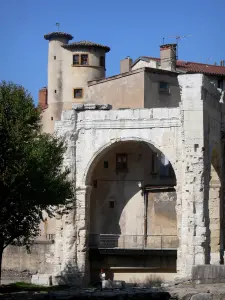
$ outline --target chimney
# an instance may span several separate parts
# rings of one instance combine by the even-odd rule
[[[224,62],[222,59],[220,62],[220,66],[223,66]]]
[[[120,73],[124,73],[132,71],[131,70],[132,60],[128,55],[128,57],[120,61]]]
[[[177,44],[167,44],[165,45],[161,45],[160,48],[160,53],[161,69],[173,71],[177,70],[176,69],[176,61],[177,57],[176,56],[176,52]]]
[[[43,110],[47,108],[48,106],[48,97],[47,93],[48,93],[47,87],[45,87],[39,90],[38,102],[38,106]]]

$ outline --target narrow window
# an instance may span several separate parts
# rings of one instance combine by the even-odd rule
[[[169,94],[170,92],[170,88],[169,83],[165,82],[159,82],[159,91],[160,93],[164,93]]]
[[[128,159],[127,158],[127,154],[117,154],[116,157],[116,170],[119,171],[127,171],[127,163]]]
[[[74,89],[74,98],[82,98],[83,96],[83,90],[81,89]]]
[[[81,57],[81,65],[88,65],[88,55],[86,54],[82,54]]]
[[[74,54],[73,57],[73,65],[79,65],[79,55],[78,54]]]
[[[151,163],[152,167],[152,171],[150,171],[154,174],[156,174],[158,170],[158,158],[157,153],[152,152],[154,153],[152,153]]]
[[[56,56],[54,56],[54,60],[56,60]]]
[[[51,120],[53,120],[53,117],[51,117]]]
[[[56,90],[53,92],[57,93],[57,90]]]
[[[109,202],[109,208],[114,208],[115,206],[115,202],[111,200]]]
[[[220,79],[218,81],[218,87],[217,85],[218,88],[223,89],[223,81],[224,80]]]
[[[93,180],[93,187],[96,188],[97,188],[97,180]]]
[[[100,66],[105,68],[105,56],[100,56]]]
[[[108,161],[104,161],[104,168],[108,168]]]

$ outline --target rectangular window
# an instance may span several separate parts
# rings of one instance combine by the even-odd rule
[[[165,82],[159,82],[159,91],[160,93],[164,93],[169,94],[170,92],[170,88],[169,83]]]
[[[81,89],[74,89],[74,98],[82,98],[83,96],[83,90]]]
[[[105,68],[105,56],[100,56],[100,66]]]
[[[218,81],[218,86],[217,87],[223,90],[223,81],[224,80],[220,79]]]
[[[104,168],[108,168],[108,161],[104,161]]]
[[[73,65],[79,65],[79,56],[80,55],[77,54],[73,55]]]
[[[127,165],[128,159],[127,154],[116,154],[116,170],[119,171],[127,171]]]
[[[152,153],[151,164],[151,173],[156,174],[158,171],[158,157],[157,153],[152,152],[154,153]]]
[[[115,206],[115,202],[111,200],[109,202],[109,206],[110,208],[114,208]]]
[[[88,55],[86,54],[82,54],[81,57],[81,65],[88,65]]]

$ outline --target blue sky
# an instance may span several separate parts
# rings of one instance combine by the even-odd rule
[[[110,46],[111,50],[107,56],[107,76],[113,75],[119,72],[119,61],[129,55],[133,60],[142,55],[159,56],[159,47],[164,36],[187,35],[192,35],[180,41],[179,52],[179,59],[213,64],[225,58],[225,0],[163,0],[159,1],[145,0],[94,0],[0,0],[0,31],[1,36],[0,49],[0,80],[9,80],[22,85],[30,91],[36,103],[39,88],[47,85],[47,60],[48,42],[44,40],[43,35],[56,30],[55,22],[60,22],[60,29],[73,35],[75,40],[89,40]],[[165,42],[175,42],[172,38]]]

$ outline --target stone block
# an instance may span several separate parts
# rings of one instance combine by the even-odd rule
[[[72,107],[73,110],[80,111],[84,110],[84,104],[73,104]]]
[[[49,274],[34,274],[36,275],[32,275],[31,282],[33,284],[47,286],[51,286],[52,284],[52,276]]]
[[[225,265],[197,265],[192,267],[192,280],[198,283],[210,283],[221,282],[225,282]]]
[[[98,110],[108,110],[112,109],[112,105],[108,104],[97,104],[96,106]]]
[[[86,104],[84,104],[84,110],[96,110],[97,109],[97,105],[96,104],[88,103]]]

